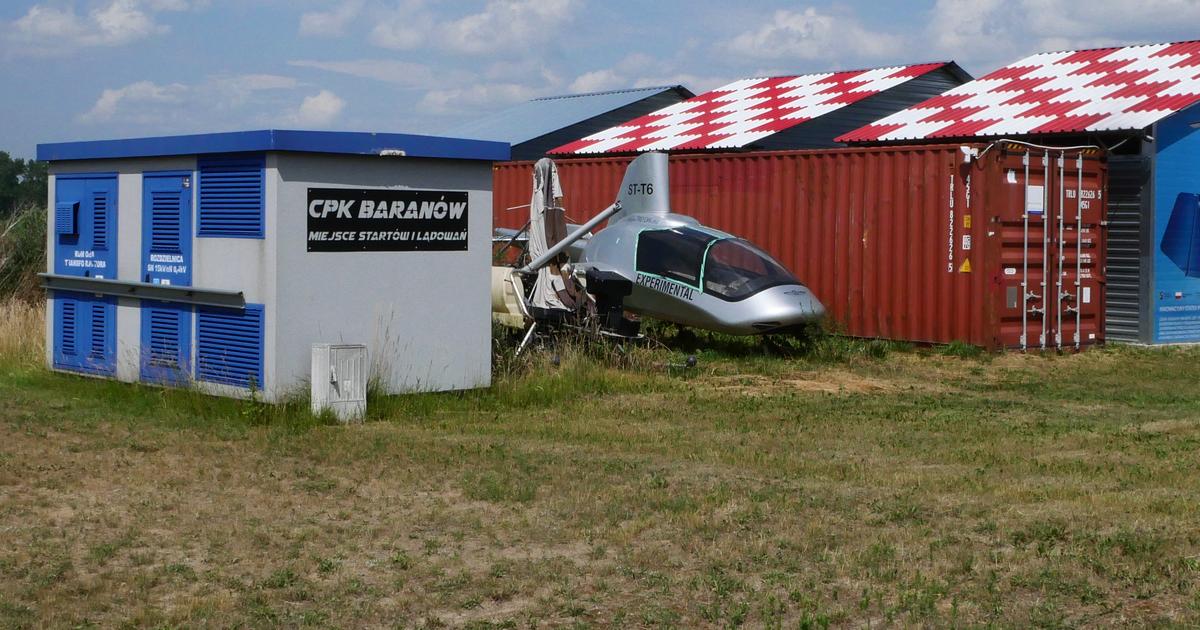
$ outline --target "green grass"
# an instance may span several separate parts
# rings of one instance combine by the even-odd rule
[[[833,337],[770,345],[719,336],[679,339],[668,329],[654,331],[662,343],[625,350],[574,343],[514,357],[499,348],[496,385],[479,391],[388,397],[372,392],[366,424],[343,426],[309,414],[302,400],[278,407],[50,373],[28,360],[0,355],[0,521],[7,543],[0,551],[0,625],[7,627],[98,625],[509,627],[550,626],[786,627],[895,626],[1190,626],[1200,622],[1200,350],[1112,348],[1074,356],[995,356],[956,346],[930,349]]]

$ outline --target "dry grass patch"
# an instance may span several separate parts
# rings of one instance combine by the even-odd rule
[[[45,304],[41,302],[35,303],[18,300],[0,300],[0,356],[7,361],[23,366],[39,365],[44,362],[45,316]]]
[[[824,358],[702,353],[698,368],[678,371],[679,353],[645,349],[608,361],[589,351],[532,353],[488,391],[372,400],[372,423],[329,427],[295,410],[265,413],[253,404],[52,374],[6,350],[0,360],[0,523],[7,541],[0,553],[0,626],[638,627],[1003,626],[1185,626],[1200,623],[1200,460],[1200,351],[1107,350],[1076,357],[958,357],[928,351],[878,354],[874,346],[826,346]]]

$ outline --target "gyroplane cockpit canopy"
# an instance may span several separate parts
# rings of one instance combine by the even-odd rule
[[[703,230],[687,227],[643,230],[638,236],[635,259],[637,272],[651,275],[682,283],[726,301],[736,302],[769,288],[800,283],[788,270],[764,252],[743,239],[715,235]]]

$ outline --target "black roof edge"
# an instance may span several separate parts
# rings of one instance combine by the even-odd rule
[[[696,95],[692,91],[680,84],[673,85],[651,86],[619,89],[584,93],[546,96],[530,99],[530,102],[541,101],[561,100],[566,99],[599,96],[613,94],[618,94],[653,90],[659,93],[666,91],[673,90],[686,94],[688,99]]]
[[[946,70],[964,83],[974,81],[976,77],[974,77],[964,69],[955,61],[952,60],[947,62],[944,68]]]

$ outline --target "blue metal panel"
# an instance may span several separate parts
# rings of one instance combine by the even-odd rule
[[[188,286],[192,284],[192,173],[148,173],[143,176],[142,260],[141,281],[150,283]]]
[[[203,307],[197,309],[196,328],[196,380],[224,384],[250,389],[262,388],[263,379],[264,312],[262,304],[247,304],[244,311]]]
[[[207,157],[199,160],[198,193],[198,222],[197,237],[247,238],[265,238],[265,156],[260,154],[245,156]]]
[[[116,312],[115,301],[111,298],[101,298],[89,295],[66,292],[57,292],[52,297],[54,306],[53,337],[53,363],[56,368],[94,374],[111,375],[115,370],[115,324]]]
[[[1177,196],[1166,227],[1160,242],[1160,249],[1187,277],[1200,277],[1200,221],[1200,198],[1194,193],[1180,192]]]
[[[496,161],[508,160],[510,153],[508,143],[407,134],[274,130],[252,131],[110,140],[40,144],[37,149],[37,159],[41,161],[57,161],[187,155],[205,155],[254,152],[287,151],[357,155],[379,155],[384,152],[412,157]]]
[[[81,174],[69,176],[56,176],[55,194],[56,215],[61,204],[74,204],[78,208],[75,214],[75,230],[71,233],[61,233],[56,229],[54,239],[54,272],[59,274],[103,278],[116,278],[117,179],[115,174]]]
[[[146,301],[142,304],[140,374],[143,381],[166,384],[182,385],[188,382],[190,373],[191,353],[192,307],[183,305]]]
[[[1200,224],[1200,202],[1197,198],[1200,188],[1200,117],[1200,104],[1184,110],[1156,124],[1154,131],[1155,143],[1153,194],[1155,241],[1159,246],[1154,253],[1152,307],[1154,342],[1200,342]]]

